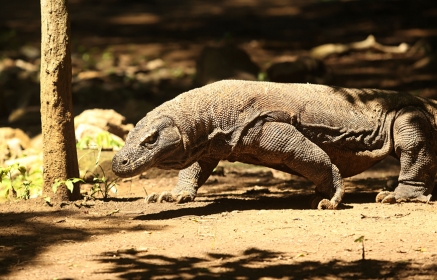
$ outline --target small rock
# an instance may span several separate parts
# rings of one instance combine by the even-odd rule
[[[32,144],[30,144],[32,148],[40,150],[43,144],[43,139],[42,134],[39,134],[31,138],[30,143]]]
[[[0,164],[6,160],[11,158],[15,158],[21,155],[23,150],[30,148],[30,138],[21,130],[8,127],[0,128]]]
[[[99,134],[106,132],[105,130],[99,127],[89,124],[81,123],[76,127],[75,132],[75,136],[77,141],[79,141],[84,138],[89,137],[92,139],[96,139]],[[115,141],[119,143],[124,143],[124,140],[117,136],[108,132],[111,138]],[[96,146],[97,148],[97,143],[91,143],[88,145],[92,146]],[[106,147],[104,146],[100,148],[112,148],[110,147]],[[93,147],[89,147],[87,148],[91,148]]]
[[[20,52],[29,59],[35,59],[39,57],[40,57],[40,48],[34,47],[36,46],[29,45],[25,45],[20,48]]]
[[[269,77],[270,81],[274,82],[287,83],[323,83],[326,72],[327,74],[326,68],[323,61],[314,58],[308,57],[300,57],[293,61],[288,61],[284,62],[276,63],[272,65],[267,69],[267,73]]]
[[[257,80],[257,77],[260,70],[258,66],[253,62],[248,54],[243,50],[231,45],[225,45],[227,46],[213,47],[205,47],[202,51],[196,63],[196,72],[195,85],[202,86],[217,81],[225,79],[252,80]]]
[[[80,80],[86,80],[90,79],[101,78],[103,74],[101,72],[97,71],[82,71],[84,72],[80,72],[77,76],[77,79]]]
[[[158,68],[162,68],[165,64],[163,60],[158,58],[159,59],[155,59],[150,61],[146,64],[146,67],[147,69],[152,71],[158,69]]]
[[[15,63],[16,66],[26,71],[30,72],[34,72],[38,70],[38,66],[28,62],[21,60],[22,59],[17,59]]]
[[[133,128],[133,124],[125,124],[125,117],[113,110],[97,109],[93,109],[91,110],[86,110],[79,115],[75,117],[74,121],[76,130],[80,124],[86,124],[95,126],[116,135],[121,138],[124,139],[128,132]]]

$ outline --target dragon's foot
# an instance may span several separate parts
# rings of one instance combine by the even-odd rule
[[[330,200],[326,199],[322,199],[319,203],[317,209],[322,210],[333,210],[337,209],[337,205],[333,204]]]
[[[322,197],[318,195],[314,195],[311,200],[311,208],[313,209],[326,210],[330,210],[337,209],[337,205],[335,205],[329,200]]]
[[[379,193],[378,194],[376,197],[376,202],[379,203],[393,204],[396,203],[396,199],[393,192],[387,191],[383,191]]]
[[[376,202],[381,203],[391,204],[403,202],[416,202],[429,203],[430,199],[431,199],[432,195],[418,195],[420,196],[410,198],[404,197],[397,198],[394,192],[385,191],[381,191],[376,197]]]
[[[159,194],[153,193],[145,198],[146,203],[153,203],[157,202],[160,203],[165,202],[169,202],[184,203],[194,201],[195,197],[196,196],[194,196],[188,192],[182,192],[175,195],[172,192],[166,191]]]

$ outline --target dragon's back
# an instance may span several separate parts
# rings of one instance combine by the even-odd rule
[[[397,111],[407,106],[424,107],[423,101],[407,93],[372,89],[349,89],[331,86],[307,84],[281,84],[277,83],[227,80],[223,80],[182,94],[175,98],[169,106],[171,111],[179,111],[179,119],[191,142],[197,142],[201,137],[212,139],[214,135],[229,133],[252,122],[254,118],[273,115],[287,116],[272,121],[288,122],[294,126],[306,137],[326,151],[334,163],[339,165],[340,170],[345,170],[343,176],[358,172],[349,164],[352,158],[357,162],[357,166],[364,166],[363,162],[377,162],[391,152],[391,127]]]

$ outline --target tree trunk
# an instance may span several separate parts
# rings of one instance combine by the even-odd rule
[[[71,78],[70,33],[69,17],[67,7],[67,0],[41,0],[41,16],[42,32],[41,55],[41,72],[40,76],[41,88],[41,114],[43,142],[43,162],[44,184],[43,192],[45,196],[49,196],[55,201],[73,200],[80,199],[80,188],[76,185],[72,194],[65,186],[59,187],[57,193],[53,195],[52,186],[56,179],[64,180],[75,177],[79,177],[78,165],[74,131],[74,117],[72,109]]]

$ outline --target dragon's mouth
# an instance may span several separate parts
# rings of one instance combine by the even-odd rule
[[[125,156],[123,157],[116,154],[113,159],[112,164],[112,169],[115,174],[120,177],[131,177],[139,174],[149,169],[154,166],[149,162],[149,163],[143,158],[139,158],[134,161],[132,161],[129,157]]]
[[[170,170],[178,170],[186,168],[189,164],[180,160],[172,159],[160,161],[159,163],[155,164],[152,162],[146,162],[141,158],[136,160],[132,162],[124,160],[118,163],[114,156],[113,165],[113,171],[117,176],[122,177],[131,177],[142,173],[154,167],[161,169]]]

